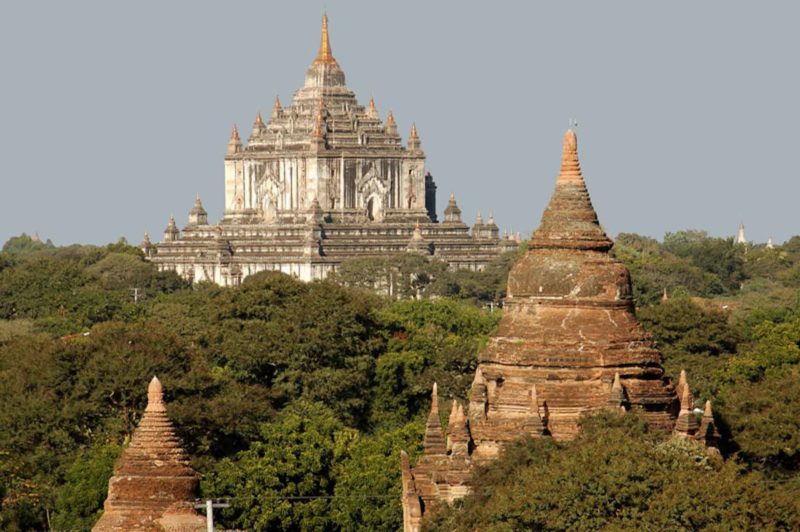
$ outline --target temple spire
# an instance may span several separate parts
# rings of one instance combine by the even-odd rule
[[[584,250],[607,251],[614,245],[600,225],[589,195],[581,170],[578,155],[576,134],[570,129],[564,134],[561,167],[556,182],[556,186],[538,227],[529,243],[530,248],[560,248]]]
[[[738,244],[747,244],[747,241],[745,235],[745,227],[743,223],[744,222],[740,222],[738,230],[737,237],[735,243]]]
[[[271,114],[271,118],[275,118],[279,115],[282,110],[281,102],[280,101],[278,96],[276,95],[274,103],[272,109]]]
[[[328,19],[325,13],[322,18],[322,28],[319,52],[314,60],[314,64],[337,64],[332,54],[328,28]]]
[[[385,125],[385,132],[390,135],[397,135],[397,126],[395,121],[393,115],[392,111],[390,110],[387,117]]]
[[[378,114],[375,103],[374,97],[371,97],[369,103],[367,114],[370,118],[378,118]]]
[[[243,152],[243,146],[239,134],[237,126],[234,124],[230,139],[228,145],[227,154],[230,155]]]
[[[154,375],[148,386],[148,402],[145,411],[148,412],[165,412],[166,410],[163,398],[163,387],[159,379]]]
[[[584,184],[584,179],[582,175],[580,165],[577,148],[577,137],[573,130],[569,129],[564,136],[563,143],[561,168],[556,182],[567,182],[576,181]]]
[[[412,151],[417,151],[421,149],[421,142],[419,138],[415,123],[412,123],[412,128],[408,140],[408,149]]]
[[[438,387],[434,382],[431,397],[431,408],[427,419],[424,437],[424,454],[428,455],[435,454],[446,455],[446,444],[439,417],[438,398]]]

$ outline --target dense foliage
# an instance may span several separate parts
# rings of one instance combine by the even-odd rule
[[[797,529],[800,525],[800,506],[796,498],[800,493],[800,486],[787,487],[769,483],[759,472],[748,472],[733,460],[723,462],[709,459],[701,445],[683,440],[668,440],[646,433],[643,421],[634,414],[607,413],[583,419],[581,434],[575,441],[561,443],[528,438],[508,448],[498,461],[479,469],[475,477],[478,490],[440,515],[426,527],[430,530],[484,530],[501,531],[524,530],[734,530]]]
[[[99,514],[114,460],[139,420],[146,400],[146,383],[155,373],[165,385],[169,411],[203,479],[205,495],[234,498],[236,504],[222,516],[232,525],[258,529],[291,525],[312,528],[396,528],[401,521],[399,502],[399,452],[402,447],[412,452],[421,444],[421,418],[434,378],[445,392],[463,396],[478,351],[501,316],[455,299],[393,301],[363,290],[344,288],[330,282],[302,283],[286,275],[267,273],[251,276],[237,289],[224,289],[209,284],[191,288],[174,275],[156,272],[137,250],[121,242],[107,247],[26,248],[2,255],[7,264],[0,273],[0,467],[0,529],[87,529]],[[335,502],[276,499],[276,505],[264,505],[264,500],[295,495],[335,496]]]
[[[250,529],[389,530],[401,527],[399,449],[418,455],[431,385],[436,380],[442,396],[465,398],[480,349],[499,321],[500,312],[491,310],[502,298],[508,271],[517,254],[509,253],[483,272],[450,272],[439,263],[411,255],[344,264],[334,282],[302,283],[281,274],[261,273],[234,289],[205,284],[191,287],[172,273],[160,273],[124,240],[108,246],[54,246],[23,235],[10,240],[0,254],[0,530],[88,529],[98,517],[113,464],[142,414],[148,379],[156,373],[165,385],[169,413],[202,476],[202,496],[231,498],[231,507],[220,514],[222,525]],[[684,367],[697,400],[711,399],[723,434],[724,464],[707,460],[701,452],[643,432],[636,417],[587,420],[585,432],[577,442],[528,441],[510,449],[496,466],[478,472],[480,481],[489,487],[466,500],[461,511],[444,514],[434,525],[440,529],[599,528],[796,528],[800,467],[800,236],[774,249],[739,245],[692,230],[667,235],[663,242],[636,235],[620,235],[614,250],[632,271],[639,317],[662,349],[666,372],[675,379]],[[391,286],[390,296],[376,295],[370,288]]]

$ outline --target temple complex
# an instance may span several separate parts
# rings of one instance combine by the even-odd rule
[[[166,410],[163,398],[163,389],[159,380],[154,376],[148,387],[148,403],[141,421],[133,434],[130,443],[115,465],[114,474],[111,478],[102,516],[93,528],[95,532],[140,530],[147,531],[185,532],[206,530],[206,519],[194,512],[193,505],[199,483],[199,476],[190,466],[188,456],[180,444]]]
[[[651,428],[702,442],[714,449],[719,437],[709,402],[700,421],[696,415],[685,371],[676,387],[664,374],[659,353],[650,337],[635,318],[629,272],[623,264],[608,254],[613,244],[598,222],[579,164],[576,135],[570,129],[564,138],[561,168],[552,197],[529,243],[529,251],[510,271],[503,315],[499,328],[479,357],[466,409],[454,399],[446,434],[439,423],[437,389],[434,384],[431,409],[426,427],[423,454],[413,468],[404,453],[402,459],[404,530],[419,531],[423,517],[469,492],[472,466],[495,459],[505,444],[524,436],[570,439],[576,436],[582,414],[605,409],[621,413],[634,409],[641,413]]]
[[[161,242],[154,245],[146,235],[141,249],[162,270],[171,270],[194,282],[210,281],[223,285],[237,285],[245,276],[265,270],[283,271],[305,280],[320,279],[332,273],[341,262],[351,258],[381,256],[413,250],[443,260],[453,268],[480,270],[500,253],[517,247],[513,238],[501,238],[493,218],[484,223],[480,216],[471,230],[461,219],[454,195],[450,199],[442,224],[436,214],[436,184],[425,166],[425,156],[417,129],[413,124],[404,146],[391,110],[383,121],[372,98],[367,106],[360,105],[353,91],[345,85],[345,75],[331,51],[327,17],[323,17],[319,51],[306,73],[304,85],[296,91],[289,105],[283,106],[277,97],[266,122],[258,112],[245,146],[235,125],[229,141],[224,165],[225,205],[223,218],[212,226],[198,196],[182,231],[171,216]],[[420,234],[426,246],[419,244]]]

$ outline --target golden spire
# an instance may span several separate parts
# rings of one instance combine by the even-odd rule
[[[317,56],[314,61],[314,64],[337,64],[332,54],[328,30],[328,22],[327,15],[324,13],[322,20],[322,31],[319,51]]]
[[[374,97],[371,97],[369,103],[369,111],[372,113],[376,112],[376,108],[375,104]]]
[[[387,117],[386,124],[388,126],[394,126],[396,125],[394,119],[392,111],[390,110]]]
[[[410,134],[410,139],[417,139],[418,137],[417,130],[415,124],[416,123],[412,123],[412,126]]]
[[[584,181],[581,172],[577,149],[577,137],[573,130],[569,129],[564,136],[561,169],[557,180],[558,182],[575,181]]]
[[[278,111],[282,109],[281,103],[278,96],[276,95],[273,107],[273,111]]]
[[[258,125],[262,126],[264,125],[262,117],[260,111],[258,111],[255,122],[257,126]]]
[[[231,136],[231,140],[240,140],[240,139],[237,126],[234,124]]]

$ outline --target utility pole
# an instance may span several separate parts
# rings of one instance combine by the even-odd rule
[[[206,514],[207,528],[207,532],[214,532],[213,508],[226,508],[230,507],[230,503],[222,502],[218,502],[216,503],[209,499],[204,502],[197,501],[194,506],[196,509],[200,509],[205,508]]]

